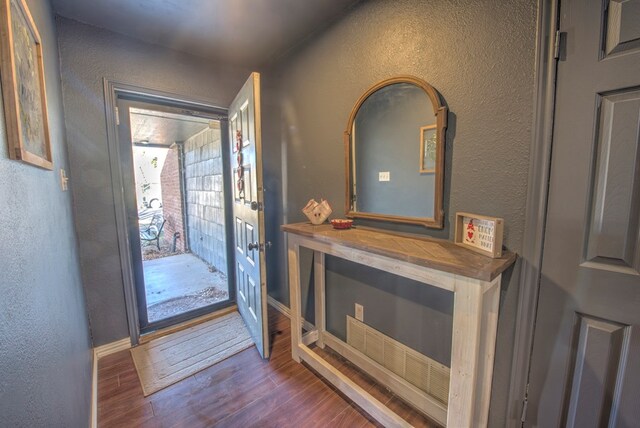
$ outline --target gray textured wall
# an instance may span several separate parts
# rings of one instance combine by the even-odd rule
[[[90,318],[95,346],[105,344],[128,336],[122,276],[117,240],[113,193],[110,176],[105,117],[103,87],[104,78],[199,99],[205,99],[211,104],[224,107],[228,105],[249,75],[249,70],[211,64],[201,59],[157,46],[147,44],[104,30],[62,18],[58,18],[60,58],[70,162],[74,167],[71,178],[75,185],[73,191],[76,207],[77,230],[79,238],[83,281],[85,285]]]
[[[54,171],[47,171],[8,159],[7,139],[3,108],[0,100],[0,213],[0,368],[0,427],[81,427],[89,424],[91,389],[91,344],[74,227],[71,192],[62,192],[59,183],[59,168],[68,168],[55,25],[48,2],[32,0],[27,2],[42,38]]]
[[[283,107],[279,95],[277,74],[271,70],[263,70],[261,81],[262,108],[263,116],[262,125],[264,202],[265,228],[266,240],[273,245],[265,252],[267,265],[267,280],[268,294],[276,300],[287,303],[288,299],[287,274],[285,263],[287,257],[283,233],[279,230],[281,225],[287,222],[285,217],[288,204],[287,193],[287,174],[285,157],[287,150],[287,142],[281,136],[285,134],[282,128],[288,125],[282,119]]]
[[[518,252],[522,247],[533,100],[536,0],[518,0],[505,4],[500,2],[451,0],[446,2],[416,0],[378,1],[363,2],[344,18],[303,44],[267,76],[280,90],[272,95],[279,100],[280,108],[267,113],[266,123],[277,120],[281,125],[267,130],[273,139],[269,143],[280,155],[283,178],[282,193],[283,211],[272,216],[291,222],[305,220],[300,210],[311,197],[323,197],[329,200],[337,217],[343,212],[345,171],[342,135],[351,109],[360,95],[378,81],[399,74],[412,74],[429,82],[441,93],[450,110],[447,134],[444,208],[446,212],[445,228],[441,231],[379,223],[370,225],[452,239],[455,211],[466,211],[505,218],[504,242],[509,249]],[[503,426],[512,349],[519,269],[517,265],[503,276],[492,401],[489,426]],[[270,294],[288,305],[287,282],[271,283]],[[396,302],[371,300],[364,313],[382,310]],[[413,313],[420,318],[429,308],[424,304]],[[311,258],[303,259],[306,280]],[[270,224],[271,233],[276,234],[277,225]]]
[[[346,341],[346,315],[354,316],[354,302],[364,306],[364,323],[445,365],[450,366],[452,335],[453,294],[434,287],[426,287],[421,283],[334,257],[326,257],[326,306],[331,309],[326,321],[328,330],[338,337]]]
[[[189,236],[190,251],[226,275],[227,271],[225,225],[225,212],[223,188],[223,169],[220,129],[207,129],[187,139],[184,143],[187,211],[187,232]]]

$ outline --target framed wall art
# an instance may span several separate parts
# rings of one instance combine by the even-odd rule
[[[40,36],[26,4],[23,0],[0,0],[0,71],[2,79],[2,90],[10,158],[23,161],[36,166],[47,169],[53,169],[49,132],[42,49]]]
[[[420,173],[435,173],[437,157],[437,125],[424,126],[420,128]]]
[[[502,218],[484,216],[461,212],[456,213],[455,226],[454,242],[471,250],[494,258],[498,258],[502,257],[503,226],[504,223]]]

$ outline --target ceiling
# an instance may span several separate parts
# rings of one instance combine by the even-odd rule
[[[201,118],[164,112],[134,108],[130,108],[130,114],[132,141],[135,145],[143,144],[160,145],[168,147],[175,142],[184,141],[208,127],[219,128],[219,122]]]
[[[251,67],[261,66],[283,54],[313,32],[339,16],[359,0],[90,0],[52,0],[53,7],[59,15],[139,39],[146,42],[163,46],[220,62]]]

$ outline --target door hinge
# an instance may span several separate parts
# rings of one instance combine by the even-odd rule
[[[115,117],[116,125],[118,126],[120,125],[119,110],[117,106],[114,108],[115,112]]]
[[[566,32],[562,32],[558,29],[555,34],[554,43],[554,58],[556,59],[560,59],[563,48],[565,46],[566,42],[566,37],[567,33]]]
[[[525,394],[522,405],[521,419],[521,423],[522,425],[525,423],[527,415],[528,405],[528,396],[529,384],[528,382],[525,388]]]

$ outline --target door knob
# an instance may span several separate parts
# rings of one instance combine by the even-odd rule
[[[262,203],[260,203],[256,201],[252,201],[250,204],[250,206],[251,210],[255,211],[262,210]]]
[[[248,251],[252,251],[257,249],[260,251],[264,251],[266,247],[266,249],[271,248],[272,244],[269,240],[263,244],[259,244],[258,242],[253,243],[249,243],[247,247]]]

